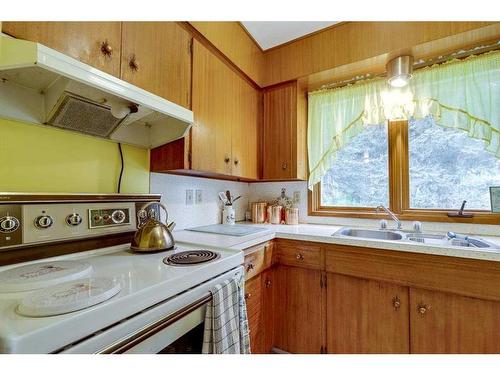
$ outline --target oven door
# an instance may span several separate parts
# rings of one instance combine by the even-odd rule
[[[57,352],[62,353],[144,353],[150,354],[159,353],[201,353],[203,338],[204,320],[207,304],[212,298],[210,291],[215,285],[233,277],[242,277],[244,268],[240,266],[235,268],[167,300],[157,304],[143,311],[108,328],[95,333],[91,336],[70,345]]]
[[[123,353],[131,354],[158,353],[180,354],[187,353],[196,353],[201,354],[204,326],[204,320],[207,304],[212,298],[211,294],[208,295],[196,301],[173,314],[150,324],[139,331],[127,337],[100,351],[102,353],[118,354]]]

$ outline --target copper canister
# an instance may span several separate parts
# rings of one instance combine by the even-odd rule
[[[267,203],[265,202],[252,202],[251,205],[251,212],[252,222],[257,223],[265,223],[266,219],[266,213]]]
[[[283,207],[278,205],[274,205],[272,208],[271,216],[270,221],[271,224],[280,224],[282,220],[282,211]]]
[[[298,223],[299,212],[298,208],[287,208],[285,212],[285,224],[290,225],[297,225]]]

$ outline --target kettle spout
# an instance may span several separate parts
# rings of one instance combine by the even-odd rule
[[[167,225],[168,230],[172,231],[175,227],[176,225],[176,223],[174,222],[172,222],[168,224]]]

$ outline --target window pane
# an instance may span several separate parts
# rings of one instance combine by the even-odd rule
[[[365,130],[342,149],[338,151],[336,160],[332,164],[329,170],[321,180],[321,205],[326,206],[371,207],[375,207],[382,204],[387,206],[389,193],[388,182],[388,147],[387,124],[380,125],[369,125]]]
[[[450,128],[445,128],[437,125],[431,116],[421,120],[409,120],[409,159],[410,191],[410,207],[417,208],[455,209],[459,208],[463,200],[467,200],[466,208],[471,209],[490,210],[489,186],[500,185],[500,160],[490,153],[484,150],[484,142],[469,137],[466,132]]]

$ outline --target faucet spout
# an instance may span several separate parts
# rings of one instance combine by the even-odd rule
[[[381,209],[385,211],[392,220],[396,223],[397,227],[398,230],[402,228],[402,226],[401,222],[395,214],[390,210],[386,207],[382,205],[380,205],[376,208],[376,212],[379,212]]]

